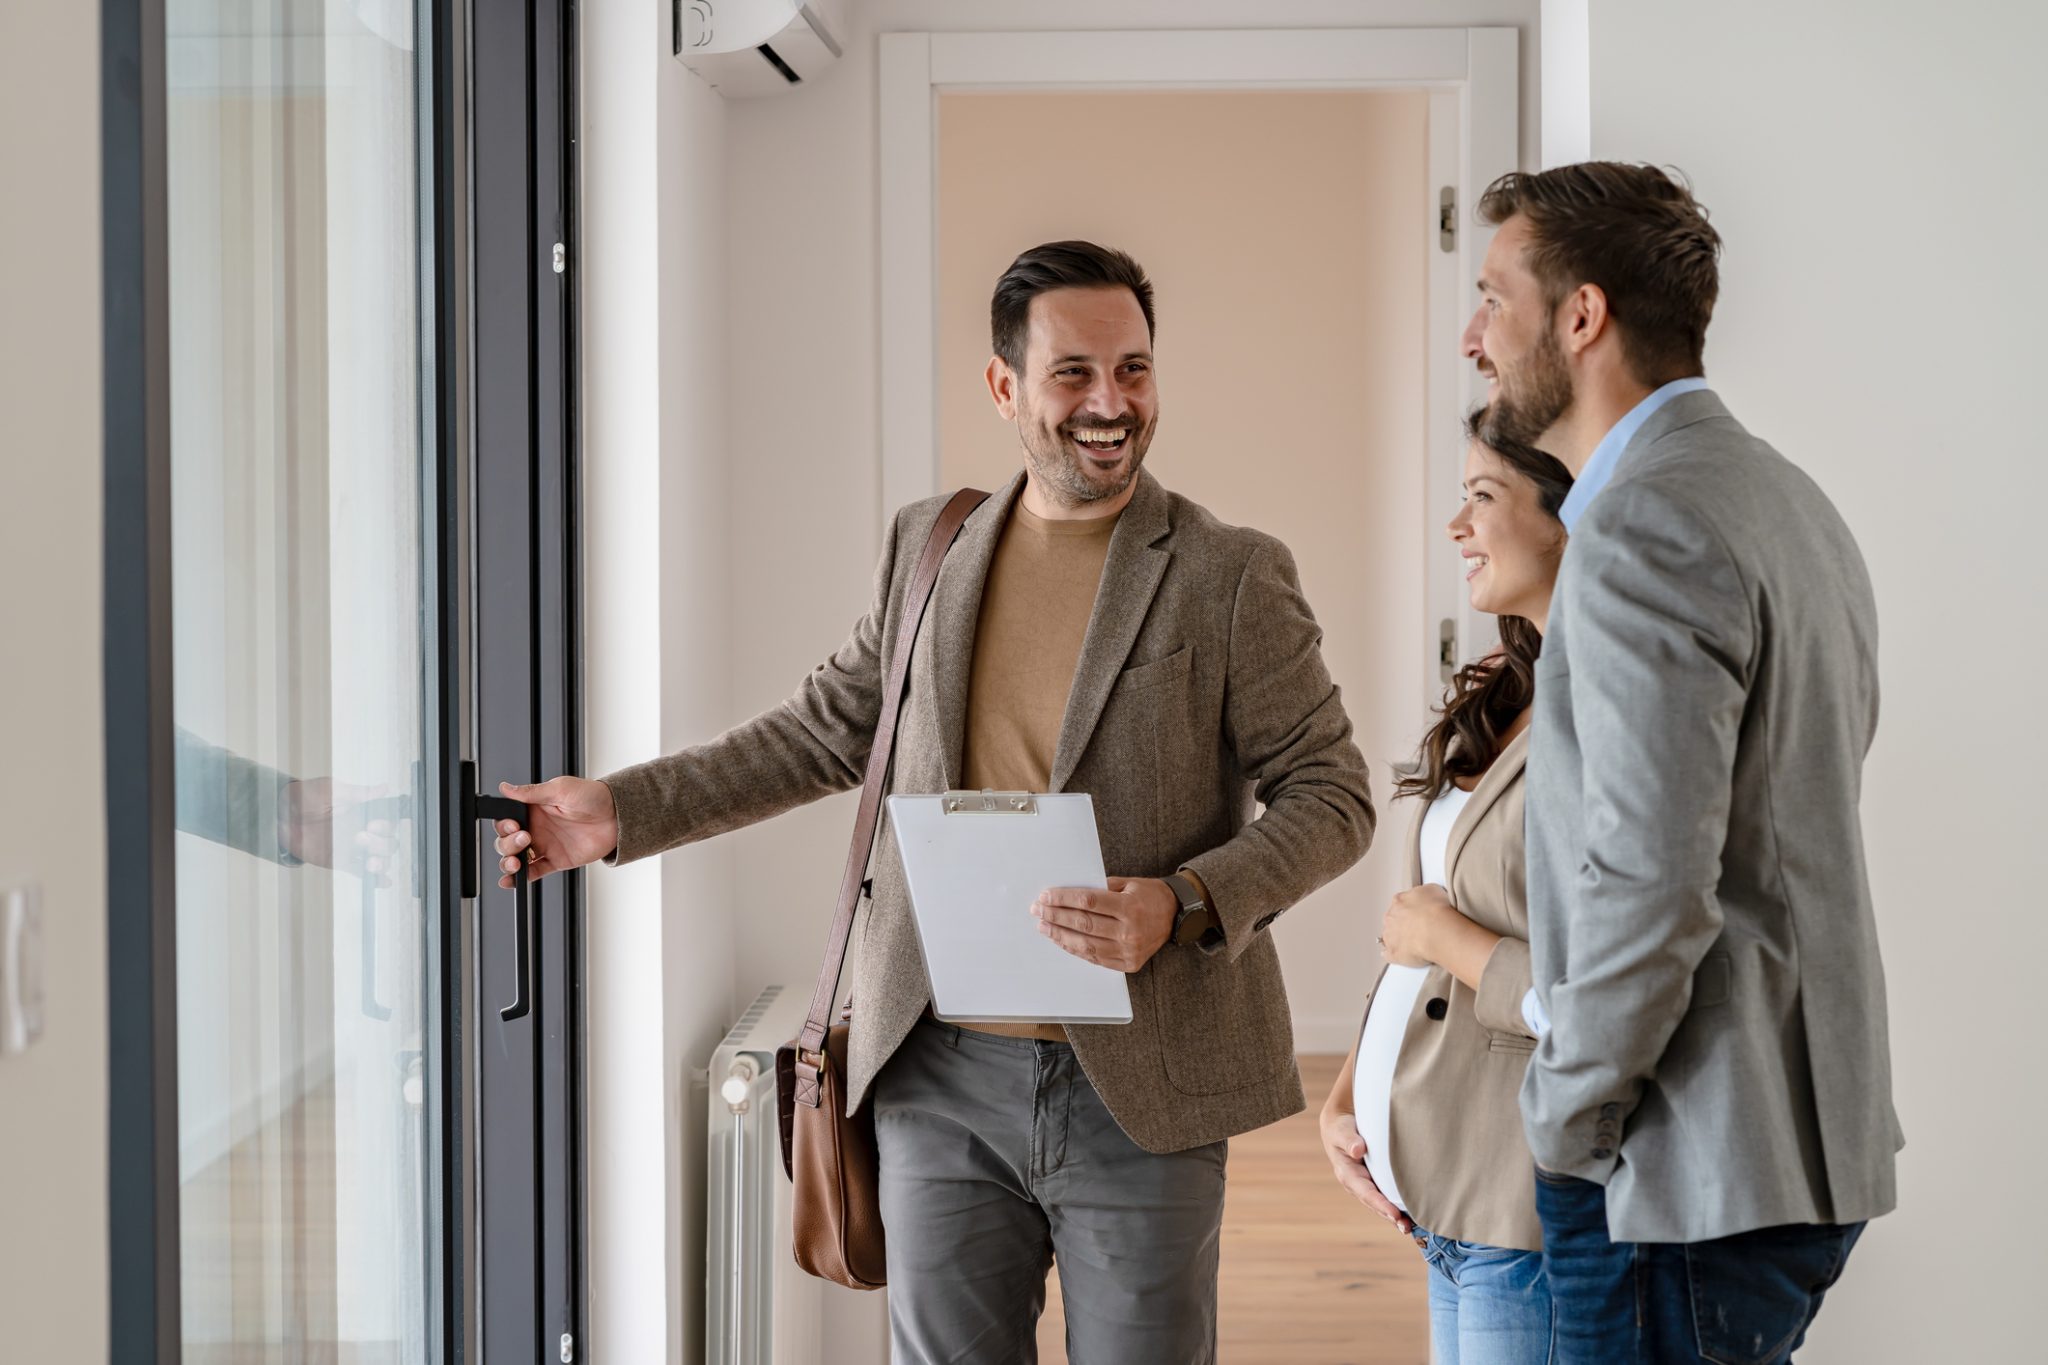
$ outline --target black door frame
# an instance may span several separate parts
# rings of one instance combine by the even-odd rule
[[[568,0],[472,0],[470,85],[473,228],[473,488],[476,771],[486,795],[502,780],[533,781],[581,769],[579,492],[575,365],[575,15]],[[499,1009],[515,997],[516,924],[483,830],[476,943],[479,1282],[481,1357],[487,1364],[584,1359],[582,1221],[582,876],[574,872],[531,887],[529,1014],[506,1022]]]
[[[181,1356],[176,1013],[174,722],[171,701],[170,512],[165,28],[162,0],[101,0],[103,434],[103,661],[106,815],[110,841],[107,885],[109,1342],[113,1362],[178,1362]],[[122,831],[119,857],[110,843]]]

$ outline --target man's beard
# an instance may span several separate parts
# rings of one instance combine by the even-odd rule
[[[1017,427],[1031,473],[1063,506],[1076,507],[1121,497],[1138,475],[1156,426],[1156,418],[1139,428],[1134,417],[1103,421],[1078,413],[1059,427],[1047,426],[1031,412],[1024,412]],[[1091,473],[1070,434],[1077,428],[1129,430],[1124,450],[1117,452],[1124,460],[1115,477],[1105,480]]]
[[[1500,384],[1482,425],[1481,438],[1489,442],[1506,442],[1534,447],[1573,404],[1574,390],[1568,362],[1553,330],[1546,327],[1526,363],[1514,373],[1502,367],[1497,357],[1493,361]]]

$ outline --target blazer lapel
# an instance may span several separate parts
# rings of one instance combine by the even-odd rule
[[[1531,727],[1526,727],[1506,747],[1483,776],[1454,823],[1447,846],[1444,864],[1446,885],[1450,883],[1458,858],[1478,825],[1501,794],[1508,789],[1525,768]]]
[[[1141,471],[1137,488],[1114,530],[1063,718],[1050,779],[1050,791],[1061,792],[1086,749],[1112,689],[1143,624],[1172,553],[1153,544],[1171,531],[1168,494],[1149,473]]]
[[[974,644],[982,595],[993,557],[1026,476],[1021,472],[968,518],[942,564],[919,636],[921,647],[914,652],[915,686],[937,701],[933,710],[947,791],[961,785],[965,726]]]
[[[1427,804],[1418,803],[1409,823],[1405,849],[1403,890],[1420,884],[1421,875],[1420,848],[1421,829],[1429,808]]]

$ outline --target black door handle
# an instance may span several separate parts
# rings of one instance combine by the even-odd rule
[[[472,897],[480,896],[481,889],[477,853],[477,820],[513,819],[524,827],[530,817],[526,803],[478,792],[475,764],[465,760],[461,765],[464,841],[463,894]],[[527,1016],[531,1007],[531,929],[529,873],[523,859],[516,873],[514,886],[515,988],[513,1003],[500,1009],[500,1018],[508,1022]]]
[[[515,993],[513,1003],[500,1009],[501,1019],[508,1022],[528,1015],[531,1006],[530,893],[528,862],[522,857],[515,875]],[[479,794],[474,799],[477,818],[493,822],[502,819],[512,819],[524,826],[529,818],[527,804],[507,798]]]

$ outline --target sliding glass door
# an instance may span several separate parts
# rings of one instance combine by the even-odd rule
[[[448,1211],[434,1169],[430,1101],[444,1100],[447,1068],[430,1069],[430,1040],[450,1003],[435,972],[445,953],[425,795],[440,737],[429,723],[442,665],[423,626],[433,582],[425,527],[437,515],[423,305],[436,291],[422,226],[420,25],[412,0],[165,0],[165,71],[176,904],[177,1138],[181,1336],[187,1364],[324,1361],[419,1365],[441,1360],[444,1288],[434,1247]]]
[[[498,889],[483,848],[495,783],[573,770],[579,762],[573,317],[573,15],[567,0],[102,0],[106,290],[106,631],[110,1132],[112,1359],[161,1365],[426,1365],[580,1359],[580,880],[574,873],[518,895]]]

